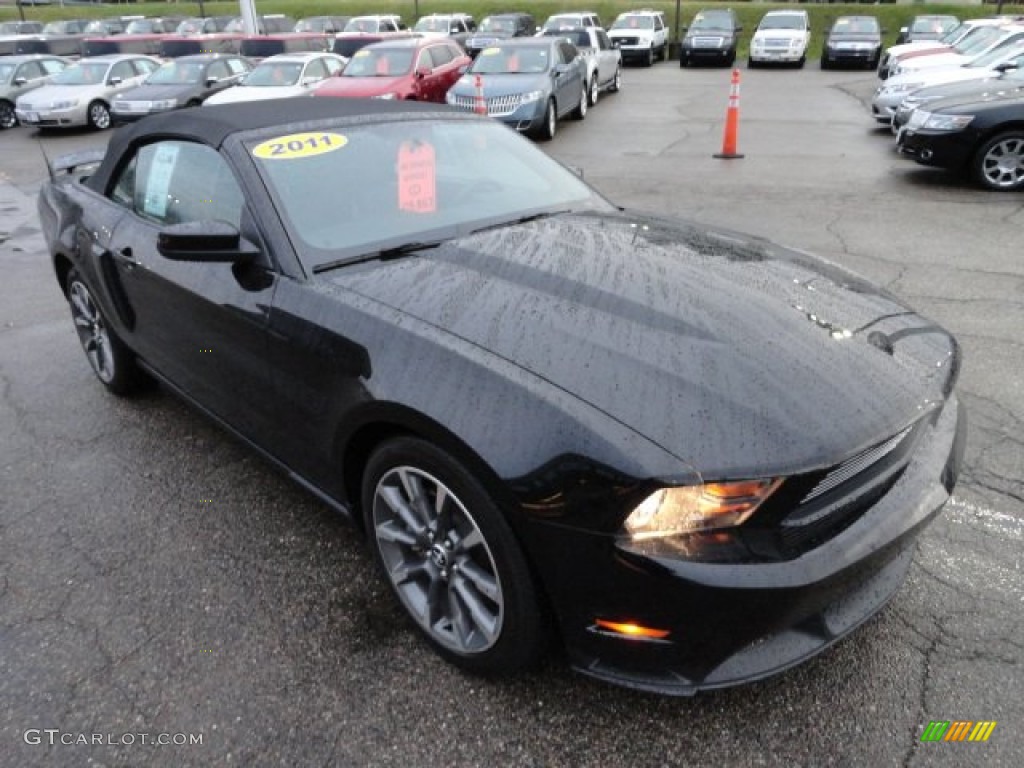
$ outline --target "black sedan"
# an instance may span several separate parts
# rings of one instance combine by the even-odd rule
[[[813,656],[876,613],[903,583],[918,535],[948,499],[959,472],[966,416],[953,391],[961,359],[954,338],[889,295],[829,263],[742,235],[618,209],[538,149],[496,121],[431,105],[392,101],[299,99],[221,106],[155,116],[115,134],[104,156],[64,158],[40,192],[39,209],[55,272],[90,365],[111,393],[127,394],[155,378],[209,415],[365,531],[381,571],[416,627],[442,656],[473,672],[509,672],[532,665],[554,635],[580,672],[625,685],[680,695],[764,677]],[[343,179],[360,179],[359,195],[337,194]],[[465,163],[467,148],[486,162]]]
[[[166,63],[153,73],[138,87],[120,94],[112,103],[112,116],[115,122],[131,122],[151,114],[182,108],[198,106],[210,96],[236,84],[253,68],[251,62],[242,56],[231,54],[201,54],[177,58]]]
[[[982,79],[956,82],[924,87],[911,92],[902,101],[892,119],[893,132],[897,134],[907,124],[913,111],[921,106],[945,99],[954,99],[958,101],[975,101],[986,98],[991,94],[1000,92],[1004,93],[1024,91],[1024,69],[1011,69],[1001,72],[992,72],[993,76]]]
[[[955,97],[931,102],[913,111],[905,125],[900,129],[897,140],[898,151],[922,164],[969,174],[980,186],[997,191],[1024,190],[1024,94],[1017,87],[996,90],[968,100]]]
[[[881,36],[882,32],[877,19],[872,16],[840,16],[835,21],[824,38],[820,63],[821,69],[828,69],[840,65],[851,65],[862,66],[873,70],[877,68],[880,60],[882,43]]]

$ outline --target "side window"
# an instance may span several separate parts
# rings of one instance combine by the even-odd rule
[[[577,56],[577,49],[570,43],[566,41],[562,41],[559,46],[563,63],[569,63]]]
[[[131,61],[121,61],[113,66],[110,72],[109,81],[113,81],[116,78],[120,78],[122,82],[135,76]]]
[[[51,75],[61,72],[65,68],[65,64],[61,61],[50,59],[45,59],[40,62],[46,74]]]
[[[327,76],[327,72],[323,60],[318,58],[311,61],[308,64],[303,75],[303,79],[315,78],[316,80],[320,80]]]
[[[339,73],[343,68],[343,64],[336,59],[332,58],[323,59],[328,75],[329,76],[333,76]]]
[[[159,64],[155,62],[145,59],[138,59],[133,62],[136,72],[141,75],[147,75],[159,68]]]
[[[458,19],[453,19],[450,25],[450,33],[455,34],[463,33],[467,31],[465,26],[462,21]]]
[[[384,31],[391,32],[397,31],[396,25],[392,22],[388,20],[385,20],[380,23],[380,31]]]
[[[221,60],[217,60],[212,63],[207,71],[206,78],[216,78],[219,80],[226,78],[230,76],[229,68],[226,61]]]
[[[225,161],[216,150],[201,144],[178,141],[164,141],[147,145],[139,149],[136,157],[118,180],[111,197],[119,202],[130,193],[131,207],[137,214],[157,223],[169,225],[184,222],[221,220],[239,228],[244,204],[243,194]]]
[[[37,79],[43,76],[43,72],[38,62],[30,61],[19,67],[15,75],[14,80],[21,78],[29,81]]]
[[[451,52],[447,45],[438,45],[432,47],[427,51],[430,55],[433,67],[441,67],[447,64],[451,61]]]
[[[604,31],[600,29],[596,31],[597,43],[598,50],[607,50],[611,48],[608,36]]]
[[[134,156],[121,173],[110,195],[111,199],[122,206],[129,208],[133,208],[135,185],[135,174],[137,162],[137,156]]]
[[[227,64],[232,74],[239,74],[248,71],[248,68],[242,60],[233,58],[227,60]]]

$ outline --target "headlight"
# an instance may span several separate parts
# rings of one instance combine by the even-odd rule
[[[734,527],[743,523],[782,483],[782,478],[767,479],[666,488],[652,494],[635,508],[624,523],[625,531],[633,541],[671,536],[678,534]]]
[[[803,45],[803,41],[799,39],[791,39],[788,46],[792,49],[800,49]]]
[[[373,98],[389,100],[392,100],[396,98],[396,93],[384,93],[386,94],[381,94],[374,97]]]
[[[960,115],[928,114],[926,113],[922,124],[922,128],[927,130],[946,131],[954,131],[963,129],[974,119],[974,115]]]
[[[56,110],[70,109],[78,105],[79,100],[66,100],[68,101],[53,102],[50,106],[51,109]]]
[[[163,110],[174,109],[178,103],[176,99],[166,99],[164,100],[158,100],[150,102],[149,107],[153,110]]]
[[[536,102],[544,97],[544,92],[540,90],[536,90],[530,92],[524,93],[521,98],[521,103],[526,104]]]

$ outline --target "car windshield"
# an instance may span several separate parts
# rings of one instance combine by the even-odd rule
[[[494,47],[483,50],[470,67],[469,74],[504,74],[543,73],[549,70],[551,59],[548,47],[532,46],[508,46],[504,47]]]
[[[42,34],[49,35],[65,34],[67,30],[67,23],[63,22],[50,22],[45,25],[42,30]]]
[[[197,35],[203,33],[203,28],[204,20],[200,18],[186,19],[179,23],[175,30],[175,35],[184,36]]]
[[[920,18],[915,20],[912,24],[910,30],[912,34],[920,35],[927,34],[938,36],[943,34],[947,31],[951,25],[956,25],[955,19],[931,17],[933,18]]]
[[[610,29],[654,29],[654,21],[653,17],[647,16],[625,15],[617,17]]]
[[[329,127],[301,134],[282,129],[280,139],[265,137],[246,144],[283,217],[305,265],[311,269],[383,249],[443,240],[540,214],[570,211],[613,211],[613,207],[543,151],[496,121],[433,118]],[[360,179],[360,194],[338,196],[339,179]],[[487,162],[466,163],[467,152]]]
[[[506,33],[511,34],[515,32],[516,26],[514,21],[510,19],[492,18],[488,17],[483,20],[478,28],[478,32]]]
[[[415,49],[411,48],[394,49],[384,48],[363,48],[354,54],[342,73],[342,77],[392,77],[405,74],[411,71]]]
[[[288,86],[295,85],[299,80],[302,70],[302,64],[295,62],[263,62],[252,70],[245,78],[243,83],[245,86],[262,87]]]
[[[106,62],[80,62],[67,68],[52,78],[51,83],[61,85],[85,85],[103,83],[109,66]]]
[[[125,29],[125,34],[150,34],[162,31],[159,22],[152,20],[141,19],[130,22]]]
[[[374,32],[378,31],[378,23],[376,19],[356,18],[351,20],[346,24],[344,32]]]
[[[690,26],[690,30],[696,31],[707,30],[730,30],[734,27],[731,15],[720,13],[698,13],[694,18]]]
[[[758,29],[784,29],[803,30],[806,26],[804,16],[796,14],[781,14],[777,15],[767,15],[761,20]]]
[[[573,29],[565,30],[556,28],[545,30],[544,36],[568,39],[578,48],[584,49],[592,47],[591,40],[588,32],[583,29]]]
[[[575,27],[584,25],[582,21],[578,16],[566,15],[557,15],[551,17],[544,23],[543,27],[545,30],[556,29],[566,27]]]
[[[879,26],[876,19],[868,17],[859,17],[857,18],[841,18],[837,19],[832,29],[832,34],[839,35],[875,35],[879,34]]]
[[[204,65],[198,62],[174,61],[161,66],[146,79],[147,84],[159,85],[176,84],[195,84],[202,81],[204,72]]]
[[[1019,39],[1006,44],[1000,45],[993,49],[985,53],[980,55],[964,66],[970,68],[980,68],[985,69],[990,68],[1007,60],[1012,59],[1024,52],[1024,40]]]
[[[993,42],[1006,34],[1003,30],[992,26],[978,28],[971,33],[953,47],[955,52],[965,55],[975,55],[979,54],[988,48]]]
[[[451,20],[446,17],[424,17],[419,20],[414,27],[414,31],[419,32],[433,32],[448,33],[450,28]]]
[[[971,30],[964,22],[956,25],[940,38],[939,42],[948,45],[953,45],[963,37]]]
[[[111,33],[110,29],[104,21],[100,20],[92,21],[85,27],[84,32],[86,35],[101,36],[105,36]]]

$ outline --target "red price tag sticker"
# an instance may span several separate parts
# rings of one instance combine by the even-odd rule
[[[416,213],[432,213],[436,211],[436,174],[435,151],[431,145],[423,143],[404,142],[400,148],[398,159],[398,181],[399,209]]]

